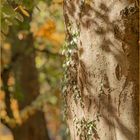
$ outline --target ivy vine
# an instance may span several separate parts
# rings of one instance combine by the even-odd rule
[[[64,105],[64,115],[67,119],[68,115],[68,111],[70,107],[68,101],[72,96],[76,104],[80,104],[81,108],[84,108],[84,103],[83,98],[81,95],[81,91],[78,85],[77,77],[78,73],[78,66],[80,62],[79,60],[78,53],[78,46],[77,46],[80,33],[79,24],[77,24],[77,29],[76,27],[73,31],[72,26],[72,24],[71,23],[67,23],[67,33],[68,39],[63,48],[63,50],[62,54],[65,56],[65,60],[63,65],[64,73],[62,88],[63,97]],[[78,119],[76,115],[75,114],[73,122],[75,125],[77,132],[77,136],[79,136],[81,140],[93,140],[93,139],[97,133],[96,128],[96,123],[95,125],[96,120],[93,120],[87,119],[83,117],[82,119]],[[83,3],[84,5],[84,0],[81,1],[81,5],[80,7],[82,13]],[[79,13],[79,14],[81,18],[81,13]]]
[[[65,61],[63,65],[64,70],[63,85],[62,89],[64,100],[64,111],[65,117],[67,114],[67,107],[68,109],[67,99],[66,99],[68,94],[72,94],[73,97],[76,104],[79,103],[83,109],[84,106],[81,94],[81,92],[78,86],[77,75],[79,61],[78,54],[78,50],[77,43],[79,35],[79,30],[72,31],[71,27],[71,23],[68,28],[68,29],[71,34],[71,36],[69,41],[65,43],[62,54],[65,55]]]
[[[76,126],[77,132],[77,136],[79,136],[81,140],[93,140],[94,136],[95,138],[97,133],[96,128],[96,120],[85,119],[83,116],[83,118],[79,120],[80,119],[77,120],[75,116],[74,122]]]

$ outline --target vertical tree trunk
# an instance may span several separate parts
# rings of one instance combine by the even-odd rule
[[[23,48],[19,48],[20,52],[21,50],[25,53],[21,54],[22,56],[20,60],[17,64],[20,69],[18,72],[18,70],[14,71],[19,74],[19,80],[21,88],[21,92],[25,93],[24,94],[24,100],[21,102],[19,102],[20,108],[21,109],[22,109],[33,102],[34,100],[39,94],[39,90],[38,73],[35,64],[35,55],[36,54],[32,53],[33,45],[33,39],[32,34],[30,34],[21,42],[22,46],[18,46]],[[14,140],[50,140],[48,134],[46,126],[46,123],[43,112],[39,111],[37,111],[34,115],[29,118],[24,124],[18,127],[17,127],[13,130]]]
[[[138,44],[138,5],[137,1],[131,0],[64,0],[64,14],[68,41],[65,53],[66,55],[66,64],[64,65],[66,69],[64,88],[63,87],[66,106],[67,122],[70,130],[71,140],[138,140],[138,94],[139,90],[138,85],[139,74],[138,76],[139,67],[138,60],[139,55]]]

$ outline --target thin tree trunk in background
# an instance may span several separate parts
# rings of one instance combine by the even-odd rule
[[[21,88],[21,92],[23,92],[24,100],[19,102],[20,108],[21,109],[22,109],[31,103],[39,94],[39,90],[38,73],[35,64],[35,55],[32,51],[33,47],[33,40],[32,33],[25,38],[25,39],[21,41],[21,44],[24,46],[18,46],[23,48],[20,48],[20,52],[23,49],[23,55],[19,61],[18,61],[17,65],[20,69],[19,68],[19,72],[17,68],[18,77],[19,75],[19,80]],[[22,126],[17,127],[13,130],[14,140],[50,140],[48,134],[46,126],[46,123],[43,112],[39,111],[37,111],[33,116],[29,117],[29,119],[21,125]],[[15,71],[16,73],[16,68]],[[31,53],[30,51],[31,49]]]
[[[137,1],[131,0],[82,0],[64,0],[64,14],[67,34],[68,46],[68,51],[69,55],[66,54],[68,58],[67,69],[67,83],[65,93],[65,97],[67,109],[67,122],[70,130],[71,140],[138,140],[138,126],[139,122],[138,118],[139,114],[138,104],[139,94],[139,66],[138,31],[138,5]],[[78,33],[78,35],[74,35]]]

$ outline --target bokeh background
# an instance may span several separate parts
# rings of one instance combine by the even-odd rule
[[[61,52],[63,48],[65,37],[64,29],[63,10],[63,4],[62,0],[1,0],[0,9],[1,31],[1,39],[1,67],[0,69],[1,73],[0,86],[1,84],[0,97],[0,140],[64,140],[68,140],[67,129],[66,124],[63,118],[63,108],[62,106],[63,102],[61,94],[61,84],[63,72],[62,65],[64,58]]]

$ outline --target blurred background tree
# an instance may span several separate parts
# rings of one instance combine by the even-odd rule
[[[60,88],[62,75],[62,71],[61,64],[62,66],[63,57],[61,54],[61,49],[63,45],[65,36],[64,31],[62,8],[62,0],[31,0],[33,1],[25,0],[1,0],[0,10],[1,28],[1,71],[1,77],[0,84],[1,82],[0,101],[0,139],[4,140],[6,130],[11,136],[11,131],[15,140],[60,140],[64,140],[68,139],[65,134],[66,127],[61,114],[61,97]],[[7,140],[12,139],[12,136],[6,139]]]

